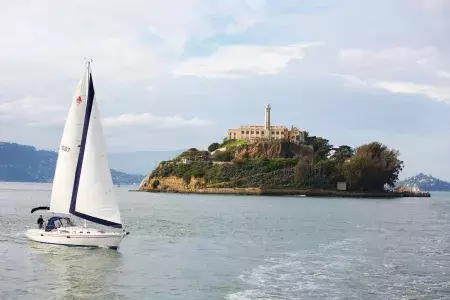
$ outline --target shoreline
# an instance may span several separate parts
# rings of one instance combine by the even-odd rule
[[[129,192],[167,193],[176,194],[199,194],[220,195],[263,196],[295,196],[318,197],[334,197],[357,198],[393,198],[416,197],[431,197],[430,193],[426,192],[415,193],[405,192],[367,192],[345,191],[314,189],[258,189],[242,189],[236,188],[232,189],[228,188],[223,190],[219,189],[202,189],[195,191],[186,191],[164,190],[155,189],[147,190],[129,190]]]

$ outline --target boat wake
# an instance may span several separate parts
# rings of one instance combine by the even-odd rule
[[[361,239],[347,239],[319,246],[315,249],[289,253],[281,253],[265,260],[264,263],[249,271],[245,271],[238,277],[246,288],[226,296],[228,300],[267,299],[365,299],[371,298],[384,299],[426,298],[433,295],[437,295],[448,287],[448,281],[444,279],[440,282],[435,282],[430,287],[429,282],[434,279],[433,271],[446,269],[442,261],[429,261],[428,257],[442,256],[442,246],[438,245],[433,248],[428,244],[426,250],[428,256],[421,255],[419,261],[411,263],[410,257],[415,254],[394,247],[390,250],[380,252],[379,249],[371,248]],[[413,247],[408,251],[416,251]]]
[[[339,292],[338,282],[344,280],[348,269],[351,265],[353,260],[350,253],[344,254],[351,251],[352,245],[361,241],[357,239],[349,239],[320,246],[317,251],[306,251],[290,253],[280,253],[279,255],[266,259],[264,264],[260,265],[253,270],[243,272],[239,277],[240,280],[251,288],[235,293],[229,295],[225,298],[231,300],[258,299],[296,299],[303,297],[320,294],[322,299],[335,298]]]

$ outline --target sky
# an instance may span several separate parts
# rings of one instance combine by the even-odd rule
[[[0,140],[32,145],[42,149],[58,149],[66,115],[83,71],[85,56],[93,59],[93,75],[109,152],[203,148],[226,137],[227,129],[247,124],[263,124],[265,104],[272,104],[272,125],[293,125],[314,135],[326,137],[335,145],[347,144],[354,147],[372,141],[379,141],[399,151],[405,164],[401,178],[423,172],[450,181],[450,0],[209,0],[49,1],[0,1],[0,32],[1,40],[0,63]]]

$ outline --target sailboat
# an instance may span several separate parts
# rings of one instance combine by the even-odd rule
[[[122,240],[128,233],[123,228],[119,209],[114,192],[112,179],[108,163],[105,139],[103,135],[98,106],[96,100],[91,67],[92,60],[88,60],[83,74],[78,84],[66,121],[61,141],[54,178],[50,203],[49,207],[44,206],[33,208],[30,213],[39,210],[48,210],[54,214],[40,228],[27,230],[26,235],[30,240],[42,243],[74,246],[105,247],[117,249]],[[105,230],[87,227],[87,221],[105,226]],[[76,226],[73,216],[84,219],[84,226]]]

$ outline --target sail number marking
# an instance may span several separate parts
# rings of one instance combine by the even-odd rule
[[[70,151],[70,147],[62,145],[61,146],[61,150],[65,152],[69,152]]]

